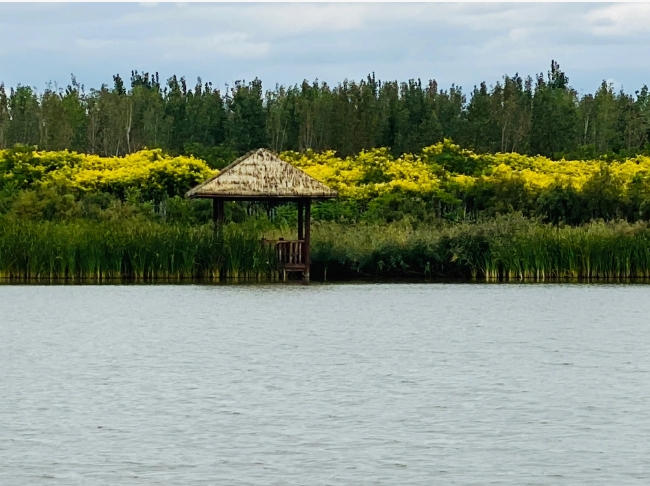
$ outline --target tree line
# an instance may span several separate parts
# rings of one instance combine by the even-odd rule
[[[194,155],[204,159],[213,167],[221,167],[238,155],[254,148],[267,147],[275,151],[335,150],[342,157],[377,147],[389,147],[394,155],[413,153],[447,138],[478,153],[513,152],[557,158],[588,159],[606,155],[623,157],[650,152],[650,97],[646,85],[632,95],[604,81],[594,93],[581,95],[569,85],[569,78],[553,60],[549,72],[532,77],[506,76],[492,86],[482,82],[466,95],[458,85],[443,90],[434,79],[425,84],[420,80],[381,82],[373,74],[360,81],[344,81],[334,86],[318,81],[264,89],[259,78],[249,82],[239,81],[223,90],[199,79],[192,88],[185,78],[174,76],[161,83],[158,73],[132,71],[129,84],[119,75],[113,76],[113,84],[87,90],[74,77],[65,89],[49,83],[42,93],[29,86],[6,87],[0,83],[0,150],[18,144],[36,146],[41,150],[67,150],[105,156],[125,155],[147,148],[160,148],[172,154]]]

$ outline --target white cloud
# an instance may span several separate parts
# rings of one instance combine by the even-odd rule
[[[595,35],[605,35],[628,36],[631,34],[639,32],[648,32],[648,26],[650,22],[650,4],[646,3],[636,3],[632,4],[617,4],[598,8],[588,13],[586,17],[588,21],[591,25],[592,31]]]
[[[175,34],[163,37],[155,37],[144,39],[88,39],[82,38],[76,39],[77,46],[85,50],[94,51],[98,54],[105,55],[111,52],[127,53],[136,51],[143,52],[162,53],[162,58],[166,60],[180,60],[199,59],[204,56],[218,56],[226,58],[247,59],[257,59],[268,53],[271,45],[267,42],[251,42],[248,35],[244,33],[232,32],[202,36],[192,36]]]
[[[178,24],[189,23],[196,29],[235,27],[263,36],[284,37],[306,32],[334,32],[344,30],[361,29],[374,19],[395,19],[395,6],[363,3],[338,4],[302,3],[278,4],[271,3],[259,4],[211,4],[175,5],[162,9],[132,12],[120,16],[118,23],[125,25],[140,25],[163,24],[173,22]],[[410,10],[398,9],[397,18],[411,18]]]
[[[383,79],[435,78],[445,87],[453,82],[469,88],[485,79],[490,85],[507,73],[533,74],[547,70],[551,59],[558,60],[576,88],[590,90],[604,79],[615,77],[629,87],[640,86],[650,70],[650,59],[645,54],[649,40],[645,27],[650,19],[650,6],[640,4],[422,3],[408,4],[386,3],[304,3],[134,4],[130,3],[94,4],[0,4],[0,79],[9,84],[42,84],[46,79],[65,80],[72,71],[89,87],[109,81],[112,74],[146,68],[170,75],[200,76],[217,84],[258,76],[269,86],[318,78],[333,84],[346,78],[358,79],[373,71]]]
[[[181,35],[153,39],[148,43],[152,46],[159,46],[165,48],[165,59],[197,59],[206,55],[219,55],[227,58],[248,59],[258,59],[269,52],[270,46],[269,42],[251,42],[247,34],[234,32],[196,37]]]

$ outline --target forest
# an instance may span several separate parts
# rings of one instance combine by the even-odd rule
[[[132,71],[129,80],[116,73],[111,84],[87,89],[73,77],[65,88],[50,82],[43,91],[27,86],[6,87],[0,83],[0,149],[22,144],[48,151],[66,150],[104,156],[123,156],[147,148],[159,148],[173,155],[192,155],[207,161],[212,168],[220,168],[236,156],[255,148],[267,147],[275,151],[331,150],[343,158],[373,148],[388,147],[394,157],[415,152],[446,139],[477,153],[515,153],[561,159],[591,159],[603,156],[622,157],[647,153],[650,124],[650,100],[647,85],[632,93],[616,90],[605,81],[592,93],[580,94],[569,85],[569,78],[554,60],[548,72],[526,77],[506,75],[492,86],[480,81],[470,92],[454,85],[443,89],[435,80],[381,81],[372,74],[360,81],[344,80],[336,84],[316,81],[264,89],[260,80],[240,81],[220,89],[198,78],[195,83],[175,75],[164,81],[155,73]]]

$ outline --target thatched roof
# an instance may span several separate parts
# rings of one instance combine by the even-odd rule
[[[247,153],[225,168],[216,176],[195,187],[188,192],[185,197],[196,198],[252,199],[283,198],[303,198],[324,199],[338,197],[336,192],[297,168],[283,161],[270,151],[266,149],[259,149]]]

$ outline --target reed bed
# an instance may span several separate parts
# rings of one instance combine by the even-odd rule
[[[348,279],[361,277],[402,278],[472,278],[482,280],[627,279],[650,278],[650,229],[647,223],[596,222],[577,227],[554,227],[519,217],[509,216],[484,222],[414,226],[406,222],[377,225],[346,225],[322,222],[315,224],[312,233],[312,278],[316,280]],[[277,279],[274,253],[269,246],[261,244],[262,238],[292,237],[290,229],[272,229],[267,222],[249,221],[244,224],[229,224],[217,231],[210,225],[195,226],[140,222],[104,223],[85,221],[69,223],[37,222],[0,219],[0,277],[22,279],[81,279],[86,280],[131,279],[136,280],[204,278]]]
[[[0,220],[0,277],[22,279],[81,279],[85,280],[130,279],[136,280],[202,278],[276,278],[274,255],[268,248],[259,244],[260,230],[254,224],[242,225],[228,225],[218,232],[211,226],[168,225],[148,222],[108,223],[87,222],[59,223]]]
[[[315,231],[315,243],[312,252],[312,275],[316,278],[392,277],[439,278],[451,277],[487,280],[529,280],[544,281],[560,279],[644,279],[650,277],[650,229],[646,223],[615,222],[611,223],[595,222],[577,227],[556,227],[539,223],[520,217],[507,217],[476,224],[464,224],[412,227],[407,224],[347,227],[329,224],[318,225]]]

